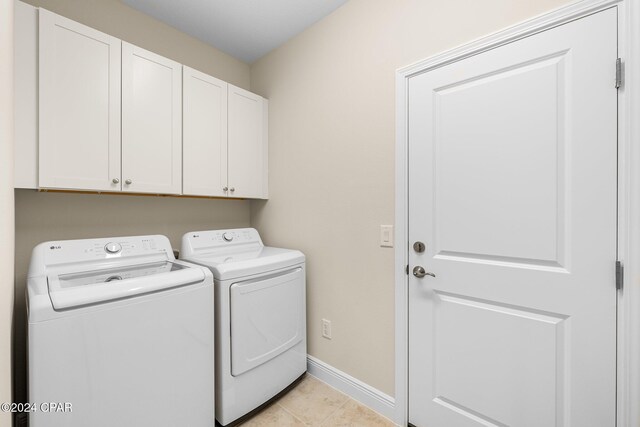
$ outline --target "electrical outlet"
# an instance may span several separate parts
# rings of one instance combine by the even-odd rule
[[[332,338],[331,333],[331,321],[326,319],[322,319],[322,336],[325,338],[330,339]]]

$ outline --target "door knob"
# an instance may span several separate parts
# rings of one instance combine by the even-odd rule
[[[413,268],[413,275],[418,278],[422,278],[427,275],[428,275],[435,278],[436,277],[434,273],[428,272],[421,266],[417,266]]]
[[[125,182],[125,184],[130,185],[132,184],[132,180],[131,179],[127,179]]]
[[[222,188],[224,189],[223,190],[224,192],[228,191],[228,187],[226,186]]]
[[[117,184],[121,181],[117,178],[113,178],[115,179],[112,179],[112,183],[115,184]]]
[[[234,192],[235,190],[234,186],[233,188],[232,186],[230,189],[231,192]]]

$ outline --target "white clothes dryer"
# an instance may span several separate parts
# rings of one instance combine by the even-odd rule
[[[210,268],[214,277],[216,320],[215,336],[216,418],[219,423],[225,426],[238,420],[274,397],[293,383],[306,372],[306,331],[305,256],[299,251],[264,246],[257,231],[251,228],[191,232],[184,235],[182,241],[181,258]]]
[[[27,287],[28,311],[28,392],[30,404],[36,405],[29,415],[30,427],[173,427],[177,426],[214,427],[214,376],[212,359],[214,355],[213,278],[209,269],[175,260],[169,240],[164,236],[130,237],[45,242],[35,247],[32,254]],[[62,403],[61,411],[51,411],[46,402]]]

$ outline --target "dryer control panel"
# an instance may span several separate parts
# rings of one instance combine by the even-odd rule
[[[192,252],[208,250],[212,250],[235,247],[259,247],[264,246],[258,232],[254,228],[244,228],[240,229],[213,230],[189,233],[183,237],[182,243],[184,253],[187,244]]]

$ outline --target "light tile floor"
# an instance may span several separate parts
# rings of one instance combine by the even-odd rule
[[[249,420],[242,424],[242,427],[255,427],[272,426],[287,427],[306,426],[339,427],[343,426],[364,427],[390,427],[395,426],[391,421],[357,402],[321,381],[307,374],[304,379],[293,389]]]

